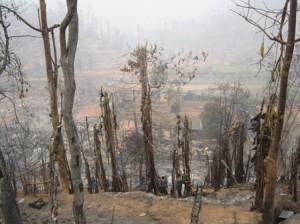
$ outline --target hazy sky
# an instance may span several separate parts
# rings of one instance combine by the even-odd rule
[[[119,27],[122,31],[125,26],[127,28],[139,26],[145,29],[154,27],[160,24],[184,21],[188,20],[192,18],[199,19],[213,19],[214,16],[220,13],[226,12],[233,5],[231,0],[215,0],[211,1],[203,0],[78,0],[78,10],[79,10],[85,13],[92,12],[97,19],[101,19],[104,21],[109,21],[111,25]],[[48,7],[59,9],[65,2],[61,0],[48,0],[47,2]],[[39,0],[33,0],[33,7],[37,7]]]
[[[103,32],[104,36],[103,40],[107,42],[109,34],[111,35],[111,44],[117,45],[122,42],[123,47],[133,46],[144,41],[155,43],[169,50],[185,48],[195,51],[209,51],[211,58],[218,56],[220,59],[227,58],[233,53],[239,52],[251,54],[256,53],[263,35],[257,32],[255,28],[233,13],[229,9],[238,10],[232,0],[124,0],[78,0],[78,9],[80,17],[81,25],[86,25],[80,27],[81,33],[79,38],[89,38],[92,32],[88,31],[91,26],[99,35]],[[66,4],[65,0],[46,0],[48,7],[48,17],[56,20],[48,22],[50,24],[61,22],[66,10]],[[25,2],[31,9],[36,10],[39,6],[39,0],[18,0]],[[266,2],[274,5],[273,0],[257,1],[260,5]],[[88,20],[92,23],[90,27]],[[56,17],[61,14],[61,18]]]
[[[216,0],[212,1],[196,0],[128,0],[89,0],[87,1],[79,1],[79,6],[92,11],[106,20],[111,21],[112,24],[119,25],[123,25],[138,24],[144,28],[156,26],[157,24],[178,21],[187,20],[191,18],[211,18],[213,14],[222,11],[228,10],[228,4],[232,1],[228,0]]]

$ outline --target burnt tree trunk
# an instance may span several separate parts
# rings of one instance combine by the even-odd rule
[[[270,98],[270,101],[267,107],[267,112],[263,115],[263,109],[264,101],[262,105],[261,111],[257,116],[258,127],[256,139],[256,152],[252,160],[253,160],[255,167],[256,176],[255,187],[255,200],[252,209],[256,209],[261,210],[263,206],[263,201],[265,197],[264,193],[265,189],[266,168],[264,161],[268,154],[270,147],[271,142],[273,135],[274,122],[275,112],[274,113],[275,100],[276,98],[274,93]],[[261,124],[262,117],[264,122]]]
[[[58,68],[56,49],[55,38],[52,38],[53,42],[53,48],[54,58],[52,58],[51,53],[51,49],[49,32],[51,31],[54,37],[53,28],[58,27],[56,26],[52,27],[52,29],[49,29],[47,21],[47,16],[46,5],[45,0],[40,0],[41,18],[41,28],[44,46],[44,50],[46,66],[47,77],[48,85],[48,89],[50,97],[50,108],[53,133],[60,124],[58,111],[57,92]],[[58,168],[62,190],[65,192],[70,192],[70,186],[68,173],[66,164],[67,160],[63,142],[63,136],[61,136],[58,146],[57,157]]]
[[[107,149],[110,154],[111,159],[112,175],[112,191],[114,192],[118,192],[122,191],[122,184],[118,171],[118,166],[116,158],[115,140],[113,126],[114,122],[113,121],[112,112],[110,108],[110,100],[107,92],[104,92],[103,106],[104,110],[103,118],[105,133],[106,139]]]
[[[112,107],[113,123],[114,129],[115,143],[115,147],[118,152],[119,152],[120,156],[120,162],[122,173],[122,182],[121,180],[122,190],[124,192],[128,192],[129,190],[127,179],[127,175],[125,169],[124,170],[123,156],[123,152],[120,150],[118,142],[117,133],[117,117],[115,111],[115,107],[113,95],[112,96]]]
[[[138,125],[137,120],[136,109],[135,105],[136,105],[135,95],[135,91],[133,89],[133,102],[132,100],[133,108],[133,112],[134,122],[136,138],[136,145],[138,149],[142,150],[144,147],[139,140],[138,135],[139,137]],[[139,164],[139,180],[140,186],[143,181],[142,172],[143,163],[145,162],[145,153],[144,156],[140,159]]]
[[[184,126],[183,137],[183,145],[184,157],[185,177],[184,175],[185,183],[185,196],[187,196],[191,195],[192,191],[191,180],[190,159],[190,133],[189,122],[187,116],[185,116]]]
[[[105,193],[106,192],[108,191],[108,185],[107,183],[105,170],[102,157],[101,148],[101,144],[97,134],[96,123],[93,127],[94,134],[94,138],[96,154],[97,158],[96,157],[97,162],[97,166],[98,164],[100,167],[101,175],[102,185]]]
[[[229,136],[224,136],[222,140],[222,146],[221,144],[222,150],[222,156],[226,164],[230,169],[231,171],[232,167],[232,164],[230,152],[229,145]],[[227,168],[226,170],[226,187],[230,188],[231,187],[233,186],[233,179],[231,174]],[[226,167],[223,163],[222,166],[224,166],[224,170]],[[226,134],[227,133],[223,134],[226,135]]]
[[[141,119],[143,130],[144,147],[145,147],[146,162],[147,182],[149,182],[149,191],[154,191],[154,195],[158,193],[157,176],[154,159],[153,139],[152,130],[152,117],[151,112],[152,112],[150,88],[147,73],[147,47],[139,47],[136,49],[137,55],[137,63],[139,66],[142,99],[141,100],[141,112],[142,114]]]
[[[212,186],[213,184],[214,191],[219,191],[221,187],[222,180],[221,179],[221,160],[220,149],[218,148],[216,148],[213,154],[213,158],[211,171],[212,175]]]
[[[176,194],[175,192],[176,192],[175,188],[176,190],[175,182],[176,184],[176,177],[179,176],[179,171],[177,166],[176,166],[178,159],[177,147],[174,145],[172,156],[172,183],[171,194],[174,198]]]
[[[51,223],[55,223],[54,224],[58,223],[58,210],[57,191],[57,176],[55,175],[57,171],[56,168],[56,155],[58,152],[58,148],[61,136],[61,126],[58,126],[53,135],[51,139],[49,150],[50,152],[50,177],[51,181],[50,186],[51,206]]]
[[[83,151],[82,150],[83,159],[84,159],[86,175],[88,182],[88,188],[89,192],[92,193],[91,184],[91,173],[90,166],[86,157],[85,156]],[[92,145],[90,137],[89,126],[88,117],[86,117],[86,129],[87,137],[89,145],[89,152],[94,151],[95,154],[95,148],[93,151],[92,146]],[[95,193],[98,193],[98,186],[96,183],[96,186]],[[97,174],[97,164],[94,165],[96,165],[95,168],[96,171],[94,172]],[[96,182],[97,184],[97,176],[96,174],[95,176]],[[96,160],[96,153],[95,155],[95,162]]]
[[[244,173],[245,175],[244,166],[244,150],[245,134],[244,125],[243,123],[238,127],[237,128],[237,138],[236,151],[235,162],[236,160],[235,169],[235,177],[237,182],[239,183],[243,183],[244,179]]]
[[[297,190],[298,172],[298,170],[300,162],[300,137],[298,140],[298,145],[296,151],[295,153],[294,151],[292,158],[291,171],[291,175],[289,187],[290,193],[292,194],[292,198],[294,202],[296,202],[298,201]]]
[[[264,187],[265,183],[264,181],[265,171],[263,161],[265,157],[264,150],[262,146],[262,142],[264,141],[263,135],[263,131],[261,123],[262,116],[263,112],[264,102],[263,100],[261,107],[261,111],[260,112],[253,120],[257,123],[255,141],[255,149],[251,149],[256,151],[251,161],[252,162],[254,163],[256,176],[255,185],[255,199],[251,209],[256,209],[260,210],[262,207],[263,203]]]
[[[1,148],[0,151],[0,221],[4,223],[23,223],[21,215],[16,201],[14,192],[11,185],[10,178],[8,175],[5,161],[2,152]]]
[[[199,214],[201,210],[201,206],[202,200],[201,202],[202,194],[202,187],[197,186],[196,196],[195,198],[193,207],[191,215],[191,222],[189,223],[194,224],[196,224],[201,223],[199,219]]]
[[[92,189],[91,185],[92,185],[91,179],[90,168],[89,163],[86,157],[85,156],[83,149],[82,151],[82,156],[84,161],[85,167],[85,172],[88,184],[87,188],[89,193],[92,194]]]
[[[157,184],[157,175],[154,160],[153,138],[152,131],[151,103],[150,94],[150,90],[149,88],[147,94],[142,96],[142,102],[141,109],[142,115],[143,135],[144,143],[146,151],[146,167],[149,166],[146,169],[148,173],[147,174],[147,179],[149,179],[150,177],[149,183],[150,181],[149,190],[152,191],[153,189],[154,194],[157,194],[158,187]]]
[[[182,147],[183,143],[182,138],[182,130],[184,126],[182,122],[181,123],[181,118],[179,114],[177,117],[178,120],[177,121],[176,131],[177,129],[177,148],[175,152],[175,166],[176,176],[181,176],[182,174],[180,168],[180,159],[179,152],[180,148],[182,153]]]

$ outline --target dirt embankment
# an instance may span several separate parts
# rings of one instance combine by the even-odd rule
[[[157,196],[143,192],[137,191],[135,192],[121,193],[103,192],[96,194],[85,194],[85,199],[84,210],[86,215],[87,223],[97,223],[132,224],[130,223],[146,224],[150,223],[155,224],[179,224],[190,223],[190,216],[194,199],[193,197],[183,198],[173,198],[169,196]],[[217,193],[213,193],[211,189],[204,189],[205,197],[203,197],[203,202],[200,217],[202,223],[213,224],[230,224],[234,223],[245,224],[257,223],[257,219],[258,213],[250,212],[251,203],[253,198],[252,193],[249,189],[245,190],[235,189],[223,189]],[[28,203],[35,201],[38,197],[29,196],[22,199],[23,203],[20,203],[20,209],[26,223],[36,224],[49,222],[50,212],[50,203],[39,210],[29,207]],[[72,218],[72,206],[73,196],[60,194],[59,197],[59,223],[73,223]],[[50,201],[48,196],[41,197],[48,203]]]

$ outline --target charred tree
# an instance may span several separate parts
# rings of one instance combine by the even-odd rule
[[[156,44],[148,46],[147,43],[143,46],[138,46],[130,56],[128,63],[120,70],[124,72],[130,73],[138,78],[141,85],[141,111],[142,115],[141,119],[143,130],[143,136],[145,145],[146,169],[146,175],[148,187],[148,190],[157,194],[157,176],[154,158],[154,151],[152,131],[152,126],[151,89],[154,88],[158,89],[170,85],[174,85],[178,86],[187,84],[194,78],[197,70],[197,66],[192,66],[194,70],[190,70],[190,65],[193,64],[195,65],[198,60],[198,56],[193,56],[192,52],[189,52],[185,58],[183,51],[179,52],[171,58],[169,62],[165,60],[161,59],[163,48],[159,48]],[[151,72],[148,68],[148,62],[151,66]],[[172,70],[172,75],[167,73]],[[189,67],[189,69],[185,68]]]
[[[114,192],[118,192],[122,191],[122,183],[118,173],[119,171],[116,157],[115,140],[115,136],[113,128],[114,123],[113,120],[113,115],[110,106],[110,99],[107,92],[104,92],[103,101],[103,105],[104,111],[103,116],[103,120],[105,132],[106,142],[107,149],[110,155],[111,160],[112,174],[112,191]]]
[[[190,133],[189,122],[187,116],[185,116],[184,124],[183,137],[183,148],[182,146],[184,157],[184,163],[185,171],[184,175],[185,183],[185,196],[190,196],[192,192],[191,179],[190,159]]]
[[[235,131],[236,133],[235,155],[235,177],[237,182],[239,183],[243,183],[245,178],[244,179],[245,174],[244,165],[244,143],[246,138],[245,135],[245,130],[244,123],[243,123],[237,127]]]
[[[41,33],[43,38],[45,59],[47,76],[49,96],[50,96],[50,114],[52,123],[53,133],[59,125],[59,115],[58,108],[57,91],[58,69],[58,63],[56,49],[56,45],[53,30],[60,25],[55,25],[50,28],[48,27],[46,5],[45,0],[40,0],[41,16],[40,15],[41,27]],[[70,180],[69,174],[67,170],[68,163],[64,147],[63,140],[63,135],[59,139],[58,150],[56,156],[61,185],[64,192],[71,192],[69,180]],[[50,32],[52,33],[52,40],[54,57],[51,56]]]
[[[181,148],[181,157],[184,158],[184,156],[182,152],[183,142],[183,137],[182,139],[183,133],[184,125],[182,121],[181,122],[181,117],[179,114],[177,117],[177,124],[176,128],[177,134],[177,148],[175,156],[175,160],[176,176],[178,175],[181,176],[180,163],[180,159],[179,152]],[[183,164],[183,173],[184,171],[184,166]]]
[[[135,134],[135,142],[136,148],[139,150],[143,150],[141,149],[145,148],[143,144],[143,139],[141,142],[139,137],[140,135],[139,133],[137,119],[135,106],[136,104],[135,96],[135,92],[133,89],[133,114],[134,118]],[[139,156],[139,182],[141,186],[143,181],[142,172],[143,164],[145,161],[145,153],[140,153],[138,154],[142,156]]]
[[[273,136],[274,124],[276,117],[274,108],[276,99],[275,94],[271,96],[269,104],[268,104],[266,113],[263,113],[264,100],[262,104],[260,113],[250,121],[255,125],[254,131],[256,131],[256,136],[254,142],[255,146],[254,150],[256,151],[251,161],[254,163],[256,175],[255,188],[255,199],[254,204],[252,207],[252,209],[262,210],[263,205],[265,186],[266,170],[264,161],[268,154],[270,148],[271,142]]]
[[[83,149],[82,151],[82,155],[85,167],[85,172],[87,180],[88,188],[89,193],[92,194],[92,186],[91,188],[92,183],[91,179],[90,168],[89,163],[86,157],[85,156]]]
[[[214,150],[213,157],[211,170],[212,180],[212,185],[214,189],[214,191],[219,191],[223,182],[223,180],[222,176],[224,176],[224,174],[222,173],[224,170],[221,165],[221,155],[219,147],[218,147]]]
[[[222,158],[225,163],[229,168],[231,171],[232,165],[231,154],[229,144],[229,139],[231,132],[231,126],[227,127],[224,134],[223,133],[221,144]],[[228,169],[225,169],[227,167],[223,164],[221,165],[225,167],[224,168],[226,171],[226,187],[231,188],[233,185],[233,179],[232,175]]]
[[[157,175],[154,160],[153,138],[152,131],[151,100],[150,94],[150,90],[149,86],[146,86],[146,92],[143,92],[142,95],[141,109],[142,115],[141,119],[143,128],[143,135],[145,150],[146,158],[146,162],[147,182],[149,182],[148,189],[148,191],[152,192],[153,190],[154,194],[158,193],[157,179]]]
[[[92,193],[92,189],[91,187],[92,181],[91,176],[91,172],[89,163],[85,155],[84,150],[82,150],[82,155],[85,166],[85,170],[86,176],[88,183],[88,189],[89,193]],[[88,119],[86,116],[86,129],[87,137],[89,145],[89,151],[92,151],[92,144],[90,139],[89,126]],[[96,187],[95,192],[98,193],[98,185],[96,185]],[[97,169],[97,165],[96,168],[94,169]],[[95,153],[95,150],[94,151]],[[95,160],[96,162],[96,159]]]
[[[252,163],[254,163],[256,176],[255,185],[255,198],[254,205],[252,205],[252,209],[261,209],[263,204],[264,187],[265,183],[264,181],[265,171],[263,162],[266,155],[263,148],[261,144],[262,143],[267,139],[263,138],[263,134],[262,125],[261,125],[263,113],[264,102],[263,100],[260,113],[254,117],[251,121],[252,122],[254,126],[252,130],[256,132],[256,135],[253,143],[255,146],[252,150],[256,151],[254,155],[251,160]]]
[[[0,210],[0,215],[1,221],[4,221],[4,223],[23,223],[21,215],[16,201],[15,196],[13,189],[11,185],[10,178],[7,171],[5,160],[2,153],[2,151],[0,148],[0,205],[1,203]]]
[[[177,146],[174,145],[174,147],[172,155],[172,182],[171,195],[174,196],[176,195],[176,185],[175,187],[176,181],[176,177],[180,176],[179,159],[178,150]]]
[[[224,170],[226,167],[226,185],[228,188],[232,187],[234,183],[238,183],[234,175],[233,174],[233,170],[235,170],[236,170],[240,171],[241,179],[242,181],[243,177],[243,152],[244,136],[240,136],[241,133],[238,131],[240,127],[244,125],[244,121],[241,117],[237,117],[233,119],[232,118],[231,124],[227,126],[222,137],[221,147],[222,151],[222,158],[221,160],[223,164]],[[235,139],[233,143],[234,144],[231,144],[231,140],[233,135],[233,139]],[[233,169],[233,165],[236,167]],[[232,145],[233,145],[234,146],[232,150]],[[233,164],[234,159],[235,163]]]
[[[127,175],[125,170],[124,167],[123,156],[123,152],[120,150],[117,135],[117,117],[115,111],[115,107],[113,95],[112,96],[112,107],[113,123],[113,127],[115,139],[115,145],[116,151],[119,151],[120,157],[120,161],[122,173],[122,182],[121,180],[122,186],[122,191],[124,192],[128,192],[129,190],[127,179]]]
[[[96,123],[93,127],[94,134],[94,138],[96,154],[97,166],[100,166],[101,176],[102,185],[104,190],[104,192],[106,192],[108,191],[108,187],[107,183],[105,170],[102,157],[101,148],[101,143],[98,136],[96,127]],[[97,175],[96,178],[98,178]]]
[[[298,172],[300,161],[300,137],[298,140],[298,145],[296,151],[297,152],[294,152],[292,157],[291,172],[291,176],[289,185],[289,189],[290,193],[292,196],[293,201],[296,202],[298,201],[297,190],[298,184],[297,186],[298,178]]]
[[[147,182],[149,182],[148,191],[153,191],[155,195],[158,193],[157,176],[154,159],[153,139],[152,130],[152,117],[151,113],[152,111],[151,102],[150,87],[147,72],[147,50],[146,46],[142,47],[138,46],[136,50],[137,59],[137,63],[139,66],[139,71],[141,87],[141,92],[142,96],[141,103],[141,112],[142,114],[141,119],[143,130],[144,148],[145,146],[146,164]]]
[[[58,184],[57,182],[58,180],[56,174],[57,173],[56,166],[57,161],[56,160],[59,147],[61,135],[61,126],[58,126],[51,139],[50,146],[49,145],[50,157],[49,165],[50,167],[50,177],[51,181],[50,185],[51,207],[51,223],[58,223],[58,210],[57,191]]]
[[[199,219],[199,214],[201,210],[201,206],[202,200],[201,202],[202,196],[202,187],[197,186],[196,196],[195,198],[193,207],[191,215],[191,221],[190,223],[192,224],[196,224],[201,223]]]

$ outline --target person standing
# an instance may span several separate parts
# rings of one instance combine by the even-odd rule
[[[182,190],[182,186],[184,183],[184,179],[180,176],[182,175],[177,174],[176,183],[176,187],[178,195],[178,197],[182,197],[182,192],[181,194]]]
[[[164,175],[163,177],[162,175],[160,182],[160,193],[163,195],[168,195],[168,189],[167,191],[168,185],[167,180]]]
[[[91,182],[91,191],[95,193],[96,193],[96,189],[97,185],[96,181],[94,177],[92,177]]]

